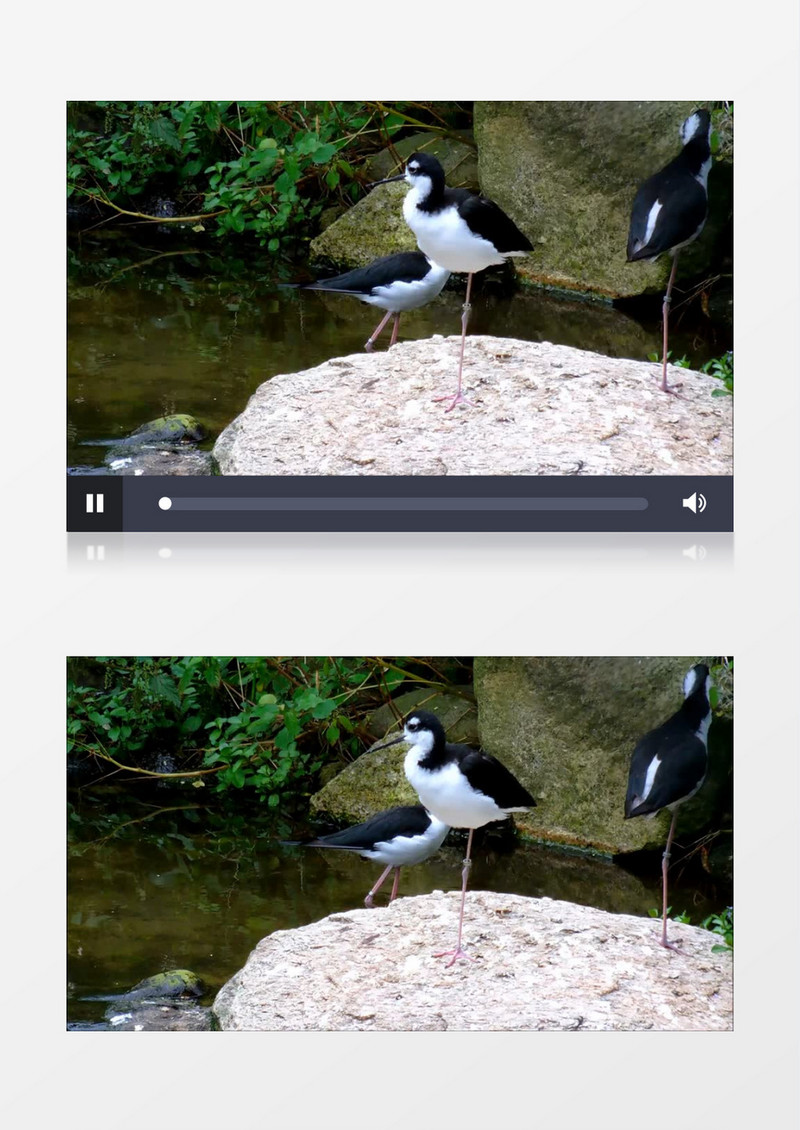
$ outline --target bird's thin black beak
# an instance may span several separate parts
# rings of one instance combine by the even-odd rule
[[[405,179],[405,173],[403,172],[395,176],[376,181],[368,184],[366,188],[371,189],[379,185],[393,182]]]
[[[405,741],[405,737],[402,733],[400,736],[385,742],[377,746],[373,746],[371,752],[391,746],[399,743]]]

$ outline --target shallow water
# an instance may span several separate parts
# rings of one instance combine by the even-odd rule
[[[257,942],[271,931],[305,925],[332,913],[363,906],[364,897],[383,869],[350,853],[284,846],[280,841],[288,835],[303,838],[312,830],[270,825],[229,833],[219,815],[195,811],[156,810],[143,806],[128,813],[131,822],[114,834],[98,834],[96,822],[80,824],[70,844],[68,870],[68,1021],[101,1022],[108,1002],[86,999],[123,992],[145,977],[173,968],[189,968],[204,980],[209,990],[202,1003],[210,1003],[220,986],[242,966]],[[643,876],[629,873],[609,860],[529,845],[508,845],[484,834],[476,837],[470,887],[541,897],[545,896],[642,916],[660,904],[660,865],[654,859]],[[451,833],[440,852],[426,863],[402,870],[399,897],[459,889],[464,843]],[[671,876],[671,904],[678,910],[688,910],[694,923],[728,904],[727,892],[689,875],[678,865]],[[374,898],[377,906],[385,905],[390,895],[390,878]],[[469,940],[470,924],[467,911],[464,936]]]
[[[329,358],[361,351],[383,313],[350,296],[295,290],[279,284],[274,262],[223,261],[193,250],[156,251],[110,242],[84,243],[71,255],[68,294],[68,466],[100,467],[111,443],[152,419],[175,411],[195,415],[208,431],[207,447],[244,406],[257,387],[272,375],[310,368]],[[606,354],[643,359],[661,347],[658,314],[645,325],[608,305],[519,290],[513,292],[486,271],[475,279],[469,332],[570,345]],[[453,276],[447,289],[428,306],[401,316],[399,341],[459,333],[464,278]],[[675,329],[670,342],[674,357],[686,354],[698,365],[730,344],[709,338],[710,324],[699,329]],[[298,269],[282,267],[286,279],[298,278]],[[377,349],[385,349],[390,338],[388,325]]]

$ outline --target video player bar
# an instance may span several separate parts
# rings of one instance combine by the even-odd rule
[[[68,529],[77,532],[110,531],[138,532],[357,531],[403,531],[692,532],[730,532],[733,527],[733,477],[673,477],[556,477],[444,476],[431,479],[400,477],[160,477],[68,477]]]

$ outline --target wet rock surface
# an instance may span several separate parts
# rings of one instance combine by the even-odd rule
[[[563,1030],[729,1030],[732,1026],[732,956],[710,952],[719,938],[697,927],[670,923],[670,938],[682,947],[679,955],[658,945],[658,922],[558,901],[476,891],[468,892],[463,942],[474,961],[460,961],[450,968],[432,954],[455,943],[461,893],[436,893],[398,900],[384,908],[335,914],[301,929],[274,932],[259,943],[244,968],[221,989],[212,1008],[223,1030]]]
[[[302,372],[277,375],[255,391],[244,411],[221,434],[213,451],[222,474],[421,474],[522,474],[537,475],[732,474],[732,405],[729,399],[710,396],[721,384],[706,374],[670,367],[669,378],[680,394],[667,396],[656,386],[659,366],[551,344],[483,336],[467,337],[464,369],[464,390],[477,407],[448,412],[432,399],[455,392],[460,337],[434,338],[399,344],[383,354],[348,354]]]

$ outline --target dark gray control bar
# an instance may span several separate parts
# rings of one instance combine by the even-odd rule
[[[76,532],[126,531],[135,532],[389,532],[393,531],[444,532],[687,532],[691,534],[733,531],[733,478],[729,476],[546,476],[476,476],[396,477],[368,476],[263,477],[67,476],[68,530]]]

